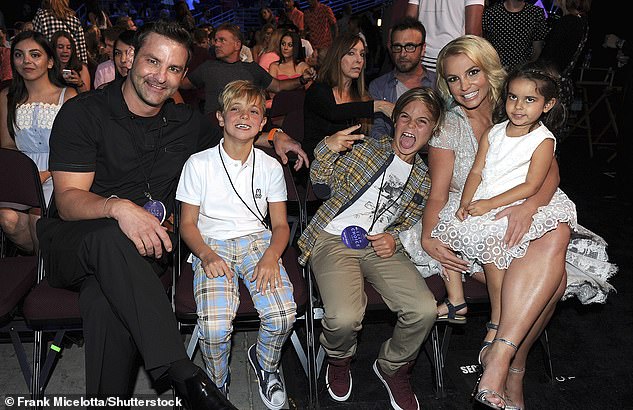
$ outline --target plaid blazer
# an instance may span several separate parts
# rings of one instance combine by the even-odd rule
[[[384,171],[394,158],[392,139],[387,135],[377,140],[370,138],[364,139],[362,143],[354,145],[352,150],[342,154],[330,150],[322,139],[315,149],[315,158],[310,167],[311,182],[326,184],[331,188],[332,196],[321,205],[298,241],[298,245],[302,253],[298,260],[302,266],[307,263],[314,245],[319,234],[333,219],[362,195]],[[400,201],[399,216],[384,230],[393,236],[397,245],[400,245],[399,232],[409,229],[421,218],[430,190],[431,184],[427,166],[421,158],[417,156],[412,174]]]

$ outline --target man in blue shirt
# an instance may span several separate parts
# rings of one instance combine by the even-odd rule
[[[421,62],[426,46],[425,42],[426,32],[421,22],[416,19],[405,17],[393,26],[391,31],[389,48],[394,66],[393,70],[373,80],[369,86],[369,92],[374,100],[384,100],[395,103],[400,96],[409,89],[422,86],[435,87],[436,73],[423,68]],[[379,113],[374,116],[374,122],[370,136],[376,138],[386,134],[390,135],[393,127],[391,121],[385,116]]]

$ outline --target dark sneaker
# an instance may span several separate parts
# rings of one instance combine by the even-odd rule
[[[272,410],[278,410],[282,408],[286,402],[287,396],[283,381],[278,371],[272,373],[264,371],[258,361],[256,351],[256,346],[254,343],[248,350],[248,359],[258,379],[260,397],[265,405]]]
[[[418,410],[420,409],[418,400],[413,391],[410,382],[410,378],[414,362],[411,362],[399,368],[393,376],[389,376],[382,371],[377,361],[375,361],[373,365],[373,370],[385,386],[389,394],[391,404],[394,410]]]
[[[328,361],[326,371],[326,382],[329,395],[336,401],[346,401],[350,396],[352,389],[352,378],[350,368],[352,357],[347,358],[339,359],[328,358]]]

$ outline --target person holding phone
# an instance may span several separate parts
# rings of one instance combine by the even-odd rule
[[[61,65],[62,71],[62,77],[65,84],[74,88],[79,93],[91,90],[91,83],[89,70],[87,64],[80,61],[78,55],[76,45],[70,33],[63,31],[56,31],[53,35],[51,42],[54,48]]]

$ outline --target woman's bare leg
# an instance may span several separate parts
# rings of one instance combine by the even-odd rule
[[[555,293],[533,326],[528,333],[511,363],[511,367],[508,373],[505,388],[506,396],[516,407],[524,408],[523,385],[523,381],[525,373],[527,358],[533,344],[537,341],[548,324],[554,312],[558,302],[563,295],[565,291],[567,280],[566,274],[564,274],[558,287]]]
[[[565,273],[565,256],[570,234],[569,226],[561,224],[556,230],[549,232],[539,239],[532,241],[525,256],[512,262],[505,275],[501,292],[501,301],[502,309],[496,338],[506,340],[520,347],[526,342],[524,349],[529,349],[538,336],[534,334],[531,341],[526,339],[532,328],[545,326],[552,312],[546,312],[546,307],[551,303],[555,304],[554,299]],[[479,388],[492,390],[502,394],[510,365],[517,352],[507,344],[499,342],[488,347],[482,356],[485,369]],[[490,402],[501,404],[501,399],[489,395]],[[528,352],[523,351],[523,362],[523,366]],[[536,325],[542,315],[542,325]]]

